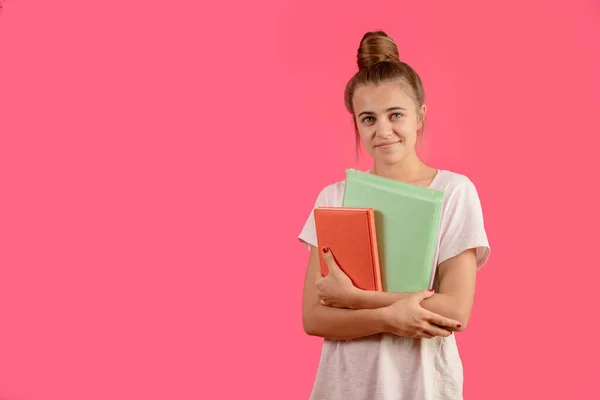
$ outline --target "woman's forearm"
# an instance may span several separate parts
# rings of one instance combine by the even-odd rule
[[[460,322],[462,327],[453,330],[462,331],[465,329],[469,319],[471,309],[469,304],[466,303],[456,296],[440,293],[426,299],[421,302],[422,307],[430,311],[443,316]]]
[[[436,294],[424,300],[420,303],[423,308],[429,311],[461,322],[462,328],[456,330],[463,330],[466,326],[470,310],[466,309],[467,307],[457,303],[454,296],[442,294]],[[404,293],[369,291],[358,291],[352,300],[350,307],[354,310],[364,310],[375,309],[389,306],[397,301],[407,297],[413,293]]]
[[[316,304],[306,313],[303,319],[304,327],[305,332],[310,335],[339,340],[346,339],[351,339],[369,336],[385,332],[387,327],[387,318],[384,309],[372,309],[354,310],[337,308]]]
[[[350,300],[350,308],[355,310],[374,309],[386,307],[413,294],[411,293],[404,293],[386,292],[362,290],[356,290]]]

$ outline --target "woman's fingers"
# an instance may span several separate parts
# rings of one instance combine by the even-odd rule
[[[425,324],[427,325],[423,328],[423,332],[431,337],[439,336],[440,337],[446,337],[450,335],[451,333],[452,332],[434,325],[430,324]]]
[[[333,272],[335,273],[341,271],[334,258],[331,249],[327,247],[322,248],[323,258],[327,265],[328,269],[329,272]]]
[[[425,310],[426,312],[423,319],[431,324],[436,325],[440,327],[447,327],[453,329],[462,327],[461,326],[460,322],[440,315],[427,310]]]

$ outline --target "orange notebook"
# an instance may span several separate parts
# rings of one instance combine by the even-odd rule
[[[330,248],[337,263],[340,267],[349,277],[355,286],[363,290],[382,291],[382,284],[379,261],[374,212],[372,208],[326,207],[316,207],[314,211],[315,224],[319,249],[326,247]],[[320,252],[321,273],[326,276],[328,272],[328,268]]]

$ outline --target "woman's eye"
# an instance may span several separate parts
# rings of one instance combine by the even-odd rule
[[[371,117],[366,117],[363,119],[363,123],[369,123],[373,121],[373,118]]]
[[[393,115],[392,113],[392,118],[395,119],[401,118],[402,116],[402,114],[398,113],[394,113]]]

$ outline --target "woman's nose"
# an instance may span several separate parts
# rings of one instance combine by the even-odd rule
[[[377,132],[376,132],[378,136],[385,137],[391,135],[392,131],[392,125],[389,121],[385,120],[379,120],[376,128]]]

